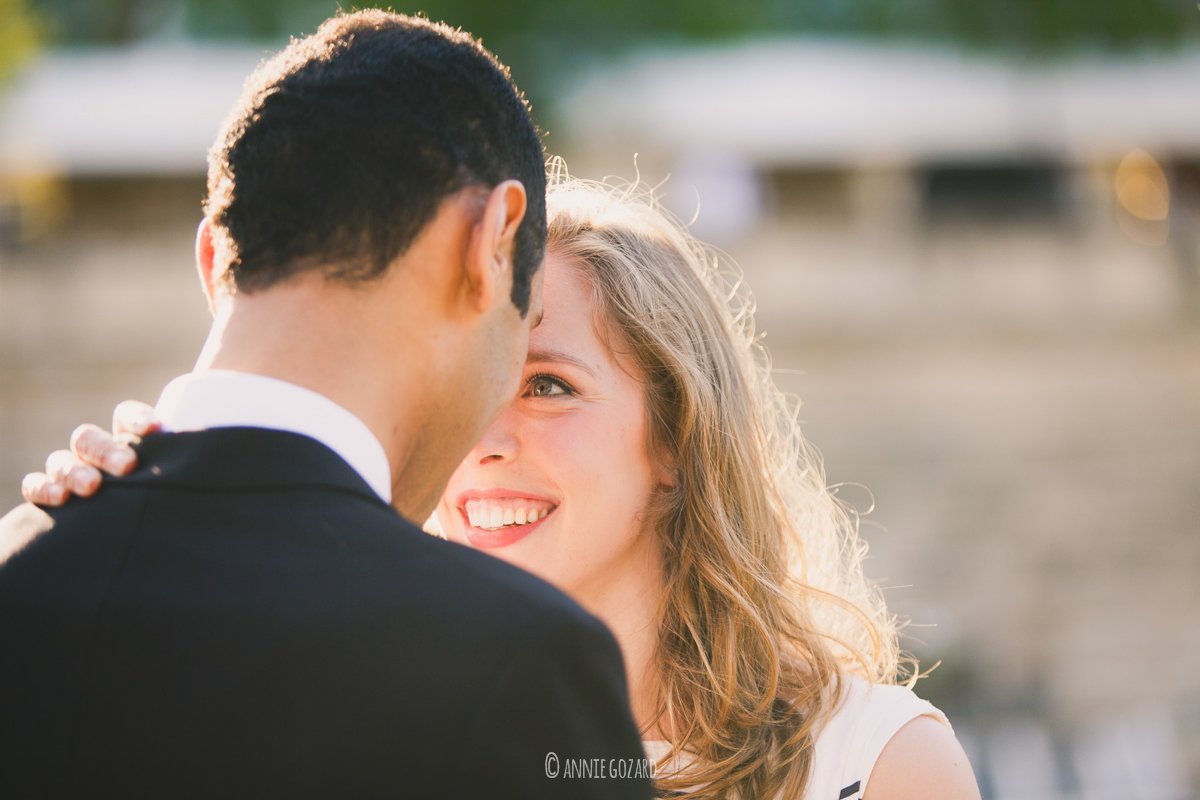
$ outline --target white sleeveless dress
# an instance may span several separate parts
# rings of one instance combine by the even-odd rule
[[[845,677],[842,702],[818,733],[815,741],[813,767],[803,798],[776,798],[772,800],[861,800],[876,761],[889,741],[907,723],[920,716],[931,716],[949,727],[949,721],[940,710],[905,687],[888,685],[874,685],[858,677]],[[659,740],[643,740],[648,759],[656,762],[670,751],[670,743]],[[684,753],[657,771],[659,775],[668,774],[689,765],[693,759]]]

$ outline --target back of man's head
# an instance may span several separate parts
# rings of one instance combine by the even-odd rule
[[[381,275],[395,258],[403,254],[447,197],[470,185],[494,186],[510,178],[522,182],[529,204],[514,241],[512,299],[523,315],[529,306],[531,278],[544,254],[546,226],[544,156],[538,132],[524,100],[501,63],[469,34],[419,18],[371,10],[335,16],[306,38],[296,40],[253,73],[210,152],[206,211],[211,220],[218,266],[228,267],[223,279],[239,292],[254,293],[306,270],[319,270],[336,280],[363,281]]]

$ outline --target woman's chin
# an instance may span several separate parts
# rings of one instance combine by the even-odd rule
[[[511,541],[504,541],[505,537],[497,537],[492,532],[484,531],[473,532],[457,525],[453,529],[446,532],[446,538],[451,541],[480,551],[497,558],[524,570],[570,594],[565,587],[561,585],[559,572],[538,555],[543,555],[532,537],[528,538],[524,535],[513,536]]]
[[[463,530],[458,525],[442,525],[439,530],[440,535],[445,539],[454,543],[470,547],[470,543],[467,539]]]

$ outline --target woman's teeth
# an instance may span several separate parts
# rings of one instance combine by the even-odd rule
[[[471,526],[486,530],[493,530],[508,526],[529,524],[545,517],[554,510],[554,505],[523,499],[498,501],[488,500],[470,500],[465,503],[465,510]]]

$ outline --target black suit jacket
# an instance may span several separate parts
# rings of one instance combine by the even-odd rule
[[[21,505],[0,521],[0,794],[6,797],[146,797],[647,798],[651,793],[646,779],[564,780],[561,769],[567,758],[612,760],[608,772],[642,757],[617,644],[606,627],[550,585],[497,559],[430,536],[396,514],[334,452],[308,437],[250,427],[149,436],[140,447],[140,470],[126,479],[109,479],[95,498],[51,511]],[[554,752],[559,776],[546,778],[548,754]]]

